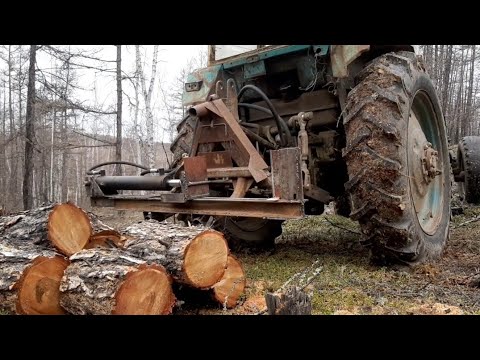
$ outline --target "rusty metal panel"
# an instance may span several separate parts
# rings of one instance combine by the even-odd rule
[[[223,168],[209,169],[207,170],[207,174],[208,178],[230,177],[240,177],[251,178],[252,176],[248,167],[231,167],[229,168]]]
[[[344,78],[348,76],[348,65],[351,63],[363,53],[370,49],[370,45],[332,45],[331,50],[331,55],[332,73],[334,77],[340,78]]]
[[[273,197],[284,200],[303,200],[303,185],[301,167],[301,153],[298,147],[288,148],[270,151],[271,158],[272,178]]]
[[[225,123],[221,122],[214,123],[212,127],[208,121],[201,121],[201,125],[199,126],[198,131],[200,132],[198,140],[198,143],[202,144],[205,143],[214,143],[219,142],[230,141],[231,139],[229,135],[227,127]]]
[[[256,182],[259,182],[268,177],[264,170],[268,168],[268,166],[245,134],[233,115],[228,109],[223,101],[219,99],[212,102],[217,108],[220,113],[220,115],[232,131],[232,137],[241,151],[246,152],[249,156],[249,161],[248,166],[251,173]]]
[[[183,193],[165,193],[160,195],[161,199],[165,202],[176,203],[185,203],[186,201],[185,194]]]
[[[165,203],[160,200],[150,199],[140,199],[128,198],[126,199],[113,199],[115,209],[123,210],[150,211],[156,212],[192,214],[222,216],[238,216],[277,219],[296,219],[304,217],[304,209],[302,201],[272,201],[272,199],[253,199],[213,198],[204,198],[192,200],[186,203]],[[95,202],[92,198],[92,205],[95,206]]]
[[[199,152],[197,156],[204,156],[206,157],[207,165],[207,169],[222,168],[228,168],[233,166],[232,159],[230,151],[219,151],[215,152],[202,152],[204,153]]]
[[[226,149],[229,150],[232,155],[232,158],[236,165],[244,167],[248,167],[249,163],[249,154],[241,150],[243,148],[234,142],[221,142],[222,146]]]
[[[196,156],[194,157],[187,157],[183,159],[184,163],[184,167],[186,188],[183,189],[185,193],[187,199],[191,199],[202,196],[209,196],[209,185],[207,184],[189,185],[189,183],[200,182],[207,180],[207,162],[205,156]]]

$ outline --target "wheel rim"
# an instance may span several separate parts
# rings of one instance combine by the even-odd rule
[[[422,229],[426,234],[433,235],[440,225],[443,215],[443,208],[444,196],[443,191],[445,184],[444,176],[445,172],[444,165],[444,145],[438,124],[438,120],[431,101],[426,93],[422,91],[417,93],[414,99],[410,113],[408,125],[407,155],[409,184],[418,221]]]
[[[255,232],[259,230],[265,226],[268,222],[268,220],[260,218],[244,218],[238,217],[236,218],[230,218],[231,222],[238,228],[243,231],[250,232]]]
[[[464,176],[462,181],[457,182],[457,184],[458,190],[461,196],[461,200],[465,201],[466,195],[466,185],[467,177],[466,177],[464,164],[462,156],[458,156],[457,162],[460,175],[463,171],[464,172]]]

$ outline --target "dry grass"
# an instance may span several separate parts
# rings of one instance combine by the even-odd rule
[[[284,232],[275,250],[268,253],[256,253],[245,251],[236,254],[243,262],[247,276],[246,301],[236,309],[226,312],[234,314],[249,314],[257,312],[259,307],[265,306],[262,298],[266,291],[274,291],[283,285],[290,277],[318,260],[323,267],[321,273],[307,289],[312,295],[313,314],[476,314],[480,313],[480,290],[471,282],[478,275],[480,279],[480,221],[453,229],[443,258],[434,263],[420,265],[414,268],[400,267],[377,267],[369,263],[368,250],[359,245],[358,225],[348,219],[330,215],[322,216],[287,222],[284,226]],[[457,225],[480,214],[480,208],[470,208],[464,215],[454,218],[452,225]],[[220,309],[210,309],[202,313],[226,313]],[[257,306],[252,306],[251,298],[255,300]]]

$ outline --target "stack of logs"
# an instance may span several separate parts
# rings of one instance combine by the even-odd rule
[[[93,215],[70,203],[46,206],[11,216],[0,217],[0,310],[24,314],[171,314],[177,301],[171,285],[175,282],[187,287],[209,292],[212,298],[228,309],[234,307],[245,289],[245,277],[241,263],[230,254],[227,243],[222,233],[202,227],[185,227],[153,221],[144,221],[130,226],[118,232],[104,224]]]

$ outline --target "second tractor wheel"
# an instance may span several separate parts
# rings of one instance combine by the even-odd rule
[[[422,64],[412,52],[400,52],[382,55],[371,62],[357,77],[357,85],[348,95],[344,121],[347,143],[344,153],[350,179],[345,186],[351,197],[352,210],[351,217],[360,222],[364,244],[371,246],[372,259],[382,263],[397,261],[411,264],[430,258],[436,258],[441,254],[447,241],[450,216],[450,196],[449,159],[445,123],[433,85]]]
[[[480,137],[476,136],[466,136],[460,140],[458,148],[457,159],[457,173],[454,179],[459,182],[459,187],[461,195],[467,203],[477,204],[480,203]]]
[[[215,222],[215,228],[224,233],[231,246],[237,246],[242,244],[254,247],[273,247],[275,243],[275,238],[282,234],[282,220],[273,220],[257,218],[237,217],[218,217]]]

